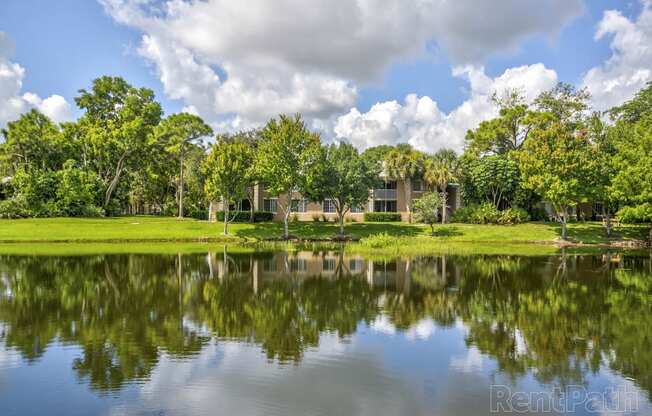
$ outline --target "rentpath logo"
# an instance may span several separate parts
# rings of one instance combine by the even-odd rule
[[[610,387],[601,392],[589,391],[583,386],[577,385],[568,386],[564,389],[555,388],[550,392],[529,392],[517,391],[506,385],[491,385],[490,390],[491,413],[571,413],[576,412],[587,413],[601,413],[605,412],[618,413],[633,413],[638,411],[639,397],[637,392],[625,387],[617,388]]]

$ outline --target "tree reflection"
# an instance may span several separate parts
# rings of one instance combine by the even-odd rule
[[[70,257],[0,256],[0,317],[5,347],[17,349],[28,363],[38,360],[54,340],[78,346],[81,352],[71,365],[77,375],[99,391],[119,390],[126,382],[148,379],[163,354],[184,360],[197,354],[212,340],[235,340],[258,344],[270,360],[299,363],[307,349],[318,346],[321,334],[331,331],[343,339],[354,334],[361,322],[369,323],[383,315],[399,329],[407,329],[424,319],[432,319],[440,326],[451,326],[460,321],[467,328],[466,343],[496,360],[499,370],[514,379],[530,373],[544,383],[575,384],[585,382],[587,375],[606,365],[652,393],[652,324],[648,318],[652,307],[652,277],[650,259],[620,255],[531,257],[489,256],[448,257],[438,256],[375,262],[337,252],[313,252],[236,254],[225,251],[203,255],[129,255]]]

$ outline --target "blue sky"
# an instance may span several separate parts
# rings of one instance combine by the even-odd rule
[[[273,25],[278,17],[269,12],[270,25],[257,19],[249,32],[250,19],[232,3],[213,0],[200,4],[158,0],[149,8],[140,7],[137,0],[4,0],[0,6],[0,31],[6,34],[2,62],[23,68],[19,92],[0,84],[0,100],[32,93],[39,97],[4,112],[6,118],[56,95],[63,97],[71,110],[52,110],[53,114],[68,118],[79,115],[73,100],[78,89],[88,87],[93,79],[104,74],[122,76],[134,85],[152,88],[168,113],[186,110],[200,114],[217,127],[229,130],[254,126],[277,113],[299,111],[327,136],[347,138],[362,148],[373,144],[406,141],[429,150],[446,145],[457,147],[462,132],[493,113],[480,98],[494,84],[537,90],[559,80],[595,89],[595,107],[607,106],[628,97],[645,82],[645,67],[652,67],[649,55],[630,57],[612,46],[614,38],[638,30],[639,39],[651,34],[643,15],[650,9],[650,2],[615,0],[542,0],[533,4],[551,3],[550,10],[535,11],[519,8],[517,1],[501,0],[494,9],[477,11],[472,2],[467,9],[454,10],[457,6],[446,0],[434,0],[433,18],[423,17],[422,9],[395,16],[366,11],[362,22],[351,22],[335,8],[347,13],[347,3],[311,0],[321,15],[307,16],[297,8],[289,18],[309,21],[305,26],[292,21],[285,31]],[[374,19],[384,19],[379,26],[364,27],[370,34],[357,39],[339,34]],[[520,80],[523,86],[507,76],[502,84],[497,80],[511,68],[527,67]],[[607,97],[600,95],[616,79],[625,86]],[[476,114],[463,120],[456,113],[467,102]],[[627,72],[632,60],[641,67],[636,82],[622,81],[636,78]],[[425,122],[415,114],[424,112],[440,122]],[[594,38],[601,24],[608,26],[605,36]],[[607,10],[617,10],[619,17],[607,21]],[[606,62],[615,56],[623,61],[607,67]],[[410,93],[416,95],[411,108],[405,99]],[[264,8],[264,3],[252,2],[248,9]],[[585,74],[594,68],[599,72],[589,80]],[[310,38],[315,47],[302,42],[302,37]],[[7,38],[13,45],[13,53],[7,52]],[[547,72],[529,67],[541,63]],[[161,7],[177,6],[177,12]],[[397,25],[383,33],[386,25]],[[290,7],[293,0],[281,0]],[[438,22],[438,15],[450,16]],[[198,15],[204,23],[196,24]]]

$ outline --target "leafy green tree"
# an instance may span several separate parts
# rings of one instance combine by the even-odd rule
[[[160,122],[155,131],[156,140],[164,143],[166,150],[177,158],[179,163],[178,200],[178,218],[183,220],[184,214],[184,210],[183,206],[184,198],[184,178],[185,158],[190,149],[198,143],[201,145],[200,140],[204,137],[211,136],[213,133],[212,129],[198,116],[187,113],[179,113],[171,115]]]
[[[270,194],[277,197],[284,195],[288,196],[286,201],[279,198],[278,206],[284,214],[284,239],[289,237],[288,225],[291,209],[292,193],[297,192],[306,193],[308,186],[319,174],[319,166],[323,159],[319,135],[308,130],[299,115],[292,117],[282,115],[277,119],[270,120],[261,132],[261,137],[255,159],[256,175],[265,186]]]
[[[434,234],[434,225],[438,220],[438,213],[439,209],[442,204],[442,199],[441,195],[435,192],[427,192],[414,202],[414,210],[418,221],[428,224],[431,228],[431,234]]]
[[[374,173],[367,166],[355,147],[350,144],[342,142],[338,145],[333,144],[326,147],[322,174],[322,178],[314,183],[310,192],[314,199],[322,200],[328,199],[334,204],[338,217],[340,236],[344,236],[344,217],[352,208],[362,206],[369,200],[369,189],[373,187],[376,180]]]
[[[214,145],[204,163],[203,168],[206,178],[205,189],[208,196],[213,199],[221,199],[224,213],[224,234],[228,236],[229,212],[229,205],[241,199],[246,194],[246,188],[251,185],[249,173],[252,168],[254,157],[251,147],[247,143],[237,142],[219,142]]]
[[[450,183],[456,181],[460,177],[459,162],[456,153],[452,150],[446,149],[442,149],[432,156],[426,159],[424,166],[424,179],[429,185],[439,189],[441,197],[442,210],[441,217],[442,224],[447,221],[446,215],[447,207],[447,188]]]
[[[570,208],[576,206],[580,202],[591,196],[593,183],[597,170],[595,153],[587,134],[579,134],[573,129],[548,114],[542,114],[548,121],[545,126],[539,126],[533,130],[531,139],[527,141],[523,148],[518,154],[518,158],[524,187],[533,190],[545,200],[550,203],[558,220],[562,226],[562,239],[567,239],[567,224],[570,213]]]
[[[383,173],[385,161],[388,153],[392,151],[393,147],[388,145],[381,145],[368,148],[362,152],[361,156],[364,162],[368,167],[371,170],[378,176]]]
[[[485,155],[494,155],[505,154],[519,149],[528,138],[531,127],[531,111],[520,90],[506,90],[501,97],[495,93],[491,99],[499,108],[499,117],[481,122],[477,129],[468,131],[465,138],[465,152],[475,158]]]
[[[63,169],[57,172],[56,176],[58,181],[56,192],[56,203],[58,214],[66,216],[98,216],[104,213],[96,206],[102,201],[97,201],[98,191],[101,187],[101,182],[97,176],[93,171],[79,168],[74,160],[69,160],[64,163]]]
[[[614,161],[616,171],[611,186],[611,191],[615,198],[642,211],[652,211],[652,108],[649,104],[652,100],[652,83],[649,83],[646,88],[638,92],[634,98],[623,105],[612,110],[612,115],[616,122],[610,131],[610,135],[613,139],[616,150]],[[652,228],[649,235],[652,242]]]
[[[519,181],[520,175],[517,162],[504,155],[492,155],[480,158],[469,166],[469,170],[466,173],[472,183],[474,190],[484,198],[490,201],[496,208],[500,209],[504,202],[511,203],[519,186]]]
[[[385,174],[392,179],[399,180],[403,182],[406,204],[406,208],[408,212],[408,220],[411,221],[412,206],[411,189],[411,185],[410,181],[415,177],[422,172],[424,161],[424,154],[416,150],[409,144],[404,143],[398,145],[389,151],[385,156],[384,165]]]
[[[60,169],[65,159],[63,140],[60,129],[45,115],[36,110],[32,110],[20,116],[18,120],[7,123],[6,129],[1,130],[4,141],[0,146],[0,164],[6,165],[6,174],[12,174],[22,169],[28,172],[35,170],[55,170]]]
[[[162,112],[160,104],[155,101],[154,93],[150,89],[133,87],[120,77],[105,76],[94,80],[91,90],[81,89],[74,102],[86,112],[79,121],[79,126],[87,143],[88,159],[92,161],[95,170],[104,183],[105,189],[102,207],[108,208],[125,172],[142,168],[141,162],[148,149],[150,135],[160,121]]]

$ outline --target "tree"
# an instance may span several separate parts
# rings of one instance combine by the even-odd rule
[[[452,182],[458,180],[459,176],[458,160],[455,152],[448,149],[442,149],[432,156],[426,159],[424,167],[424,180],[431,186],[439,188],[441,195],[442,212],[441,217],[442,224],[446,222],[447,194],[447,187]]]
[[[334,204],[339,222],[340,236],[344,236],[344,216],[352,208],[362,206],[369,200],[369,190],[375,184],[375,175],[367,166],[355,147],[350,144],[342,142],[338,145],[332,144],[325,149],[324,163],[322,169],[322,178],[310,185],[309,189],[312,199],[323,200],[328,199]]]
[[[435,192],[426,192],[414,203],[414,208],[418,221],[428,224],[431,228],[431,234],[434,234],[434,225],[438,219],[438,212],[439,208],[442,204],[442,199],[441,195]]]
[[[647,87],[637,93],[635,97],[623,105],[614,109],[611,113],[616,123],[610,130],[609,134],[613,139],[616,150],[614,158],[615,173],[610,190],[616,199],[637,209],[641,212],[652,212],[652,107],[648,105],[652,100],[652,83],[648,83]],[[650,233],[650,240],[652,243],[652,227]]]
[[[485,155],[505,154],[520,149],[527,139],[531,129],[531,111],[520,90],[507,90],[500,96],[493,94],[492,101],[499,107],[499,117],[481,122],[477,129],[468,131],[465,138],[465,152],[475,158]]]
[[[190,147],[195,146],[201,138],[212,135],[212,129],[198,116],[187,113],[179,113],[172,115],[161,121],[155,132],[156,140],[164,143],[167,151],[177,157],[179,162],[178,205],[178,218],[183,220],[184,214],[183,204],[184,186],[184,167],[185,157]]]
[[[266,186],[268,192],[272,195],[278,197],[284,194],[288,196],[286,202],[279,198],[278,205],[284,215],[284,238],[289,238],[288,223],[291,210],[293,192],[305,193],[308,183],[314,180],[318,172],[317,168],[322,160],[322,154],[319,135],[308,130],[299,115],[292,117],[282,115],[277,119],[270,120],[261,132],[261,138],[255,160],[256,172],[257,176]]]
[[[19,119],[7,124],[7,128],[1,131],[4,138],[4,143],[0,144],[0,163],[5,164],[7,173],[12,175],[21,168],[29,172],[35,169],[44,170],[59,170],[65,160],[65,156],[62,135],[60,130],[48,117],[36,110],[32,110],[21,115]]]
[[[251,147],[245,143],[236,141],[232,142],[220,141],[213,146],[203,165],[203,169],[206,176],[205,189],[208,196],[213,199],[221,199],[224,213],[224,234],[228,236],[229,210],[229,205],[242,198],[250,184],[249,179],[249,172],[252,168],[254,157]]]
[[[258,144],[261,139],[261,129],[253,129],[251,130],[241,131],[234,134],[221,134],[216,137],[217,141],[231,142],[236,141],[249,145],[254,154],[257,152]],[[255,194],[254,190],[259,181],[256,175],[255,169],[251,169],[248,171],[249,175],[249,180],[250,186],[247,187],[246,198],[249,202],[250,222],[254,223]]]
[[[423,161],[424,157],[422,153],[412,148],[407,142],[396,146],[387,153],[384,160],[385,164],[384,168],[387,176],[393,179],[403,181],[404,192],[408,214],[408,221],[411,221],[411,185],[410,180],[423,170]]]
[[[493,155],[483,157],[470,164],[467,174],[472,184],[474,190],[481,196],[490,201],[497,209],[501,209],[503,202],[511,202],[519,186],[519,179],[520,175],[517,162],[503,155]]]
[[[90,92],[82,88],[75,100],[78,106],[86,111],[79,121],[79,126],[86,141],[88,141],[89,159],[93,161],[94,167],[103,182],[105,187],[103,206],[107,210],[125,171],[142,167],[139,162],[148,149],[148,139],[160,120],[162,112],[160,104],[156,101],[152,90],[144,88],[135,88],[119,77],[104,76],[94,80]]]
[[[532,136],[517,155],[522,176],[523,186],[534,191],[551,204],[557,219],[562,225],[562,239],[567,239],[567,225],[570,209],[591,195],[593,183],[597,170],[595,154],[586,132],[577,132],[572,128],[546,113],[542,114],[548,121],[546,125],[538,127],[531,132]]]

